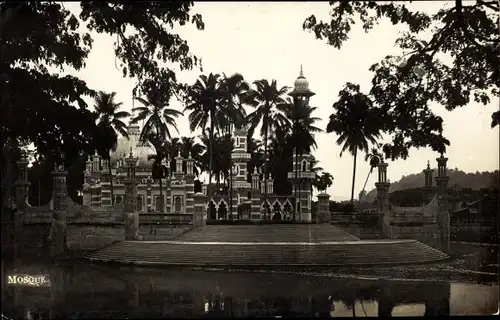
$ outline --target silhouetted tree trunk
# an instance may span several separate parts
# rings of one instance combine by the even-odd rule
[[[353,155],[354,159],[353,168],[353,178],[352,182],[351,199],[351,204],[353,204],[354,198],[355,179],[356,169],[357,151],[357,148],[356,148]]]

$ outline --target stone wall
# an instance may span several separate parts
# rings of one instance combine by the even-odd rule
[[[68,234],[66,239],[66,243],[69,250],[72,251],[94,250],[110,244],[116,241],[121,241],[125,239],[123,224],[119,223],[110,224],[102,223],[101,224],[95,223],[74,223],[68,225]]]
[[[50,229],[51,225],[47,223],[34,223],[30,224],[24,224],[23,229],[22,235],[20,238],[20,243],[19,248],[21,253],[43,253],[48,252],[50,233]]]
[[[434,248],[439,249],[440,247],[439,229],[437,223],[408,223],[406,224],[391,224],[391,238],[396,239],[412,239],[417,240]]]

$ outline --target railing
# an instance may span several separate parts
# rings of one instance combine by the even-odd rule
[[[249,153],[243,152],[240,152],[236,153],[232,153],[231,156],[232,159],[251,159],[251,155]]]
[[[391,222],[397,224],[402,223],[400,224],[407,223],[423,223],[425,224],[430,223],[434,223],[436,222],[434,217],[432,216],[425,216],[421,213],[414,213],[410,214],[408,213],[404,214],[399,213],[395,214],[391,217]]]
[[[167,224],[193,224],[193,214],[139,214],[139,223],[150,224],[156,223]]]
[[[296,172],[288,172],[287,176],[289,180],[290,179],[296,179],[294,178],[301,179],[315,179],[316,175],[316,173],[308,171],[300,171]]]
[[[247,188],[247,189],[251,187],[251,184],[247,182],[243,182],[235,181],[233,187],[236,188]]]

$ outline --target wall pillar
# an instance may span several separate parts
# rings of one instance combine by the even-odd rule
[[[56,257],[66,253],[67,219],[67,187],[66,183],[67,171],[65,171],[63,164],[55,167],[53,174],[53,209],[52,222],[49,239],[50,243],[50,253],[52,257]]]
[[[388,164],[382,161],[382,162],[378,164],[378,181],[375,185],[377,190],[377,199],[378,209],[380,228],[381,233],[384,238],[391,238],[392,236],[391,232],[390,219],[389,205],[388,196],[390,184],[387,180],[387,170]]]
[[[137,200],[137,182],[135,181],[135,177],[136,163],[138,159],[133,157],[131,151],[129,157],[125,159],[127,166],[127,179],[124,183],[125,187],[125,194],[124,217],[125,240],[139,240],[139,214],[136,210]]]
[[[326,193],[321,193],[317,195],[318,200],[317,205],[316,223],[328,223],[328,225],[331,221],[331,216],[329,208],[329,203],[330,195]]]
[[[438,174],[435,178],[437,187],[438,205],[437,222],[440,235],[439,234],[441,249],[446,252],[449,252],[450,248],[450,215],[448,209],[448,186],[449,178],[446,171],[446,165],[448,158],[446,158],[442,155],[436,159],[438,163]]]
[[[261,208],[260,210],[261,204],[260,182],[259,178],[260,174],[257,169],[255,167],[254,172],[251,176],[252,180],[251,185],[252,183],[252,192],[251,207],[250,220],[260,220],[261,218]]]
[[[197,193],[195,194],[194,195],[194,204],[193,221],[194,225],[198,226],[201,225],[205,225],[208,217],[206,207],[208,203],[207,202],[208,197],[205,195],[201,193]]]
[[[28,180],[28,162],[26,156],[23,155],[21,160],[18,163],[19,171],[18,175],[18,179],[15,183],[16,193],[15,192],[16,200],[16,207],[17,209],[15,213],[14,224],[14,243],[15,253],[16,257],[19,253],[19,249],[21,244],[21,239],[23,232],[23,227],[24,223],[23,219],[27,204],[28,199],[30,182]]]

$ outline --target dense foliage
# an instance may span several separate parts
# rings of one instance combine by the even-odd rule
[[[303,24],[304,29],[312,31],[318,39],[325,39],[328,44],[340,49],[347,40],[349,34],[356,21],[360,21],[364,30],[371,31],[382,18],[388,19],[394,24],[404,24],[410,29],[397,39],[396,44],[402,49],[403,55],[399,57],[389,56],[369,68],[373,72],[372,87],[366,95],[366,101],[370,101],[373,105],[382,109],[382,114],[386,116],[384,121],[374,122],[382,132],[389,134],[392,139],[382,147],[387,157],[391,159],[408,157],[409,148],[429,147],[439,152],[444,152],[449,142],[442,134],[442,119],[434,114],[430,107],[430,102],[438,102],[450,110],[467,105],[472,100],[486,105],[495,97],[499,98],[500,78],[500,38],[496,23],[498,7],[498,1],[468,1],[456,0],[454,6],[439,10],[431,15],[409,9],[404,2],[351,1],[331,1],[330,21],[318,21],[315,16],[308,17]],[[430,31],[432,35],[428,40],[422,37],[425,31]],[[493,117],[492,127],[498,120],[498,112]],[[444,62],[451,57],[451,63]]]
[[[65,8],[64,3],[51,1],[39,2],[5,2],[0,2],[0,119],[2,142],[2,195],[5,199],[7,191],[15,179],[15,163],[19,158],[19,148],[33,143],[40,157],[50,158],[51,162],[64,163],[68,167],[83,155],[93,153],[98,114],[88,110],[83,96],[95,96],[98,88],[89,88],[84,81],[65,72],[69,68],[79,71],[84,67],[92,46],[92,38],[89,31],[116,36],[115,52],[124,76],[136,79],[137,83],[133,93],[137,96],[148,94],[158,88],[169,97],[185,88],[176,79],[172,66],[164,67],[159,62],[170,62],[182,69],[190,69],[198,63],[198,59],[190,53],[188,44],[171,30],[176,26],[192,22],[200,29],[204,27],[201,16],[189,14],[193,2],[150,2],[86,1],[80,3],[81,12],[79,18]]]
[[[0,6],[1,22],[0,41],[2,45],[0,62],[2,102],[1,114],[2,136],[14,139],[25,139],[35,144],[39,153],[63,154],[68,159],[72,160],[89,145],[97,116],[88,110],[82,96],[95,94],[95,88],[89,88],[85,82],[64,72],[68,67],[79,71],[83,68],[92,46],[92,37],[80,28],[81,23],[86,26],[86,30],[116,36],[115,51],[124,75],[137,79],[135,94],[148,93],[159,87],[164,92],[171,95],[180,88],[172,68],[160,66],[159,61],[176,63],[182,69],[188,69],[196,65],[198,59],[190,54],[188,44],[170,30],[175,25],[182,25],[190,21],[196,24],[199,29],[204,28],[200,15],[190,16],[191,2],[168,2],[126,3],[115,1],[81,1],[81,13],[78,18],[60,3],[52,2],[2,2]]]

